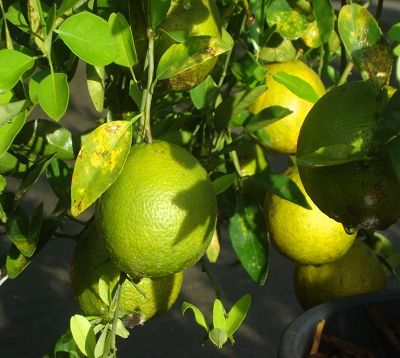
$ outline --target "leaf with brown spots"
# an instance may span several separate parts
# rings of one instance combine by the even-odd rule
[[[115,180],[121,171],[123,167],[131,146],[132,132],[131,122],[125,121],[114,121],[104,124],[95,129],[89,136],[83,144],[78,154],[72,179],[71,190],[71,200],[72,198],[71,212],[73,216],[77,216],[89,207]]]

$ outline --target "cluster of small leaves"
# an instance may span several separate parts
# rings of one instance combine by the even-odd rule
[[[250,295],[245,295],[234,304],[230,311],[227,314],[219,298],[214,301],[212,318],[213,318],[212,324],[208,324],[202,312],[194,305],[186,302],[183,303],[182,308],[183,314],[188,309],[192,310],[194,314],[196,322],[206,330],[206,336],[203,340],[203,342],[208,339],[220,349],[229,339],[233,345],[234,342],[233,335],[242,323],[250,307],[251,300]]]

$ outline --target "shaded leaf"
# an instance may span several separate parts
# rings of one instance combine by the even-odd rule
[[[253,89],[242,91],[230,96],[220,103],[216,109],[215,113],[215,117],[214,124],[217,132],[221,132],[229,123],[232,119],[236,117],[240,112],[246,108],[263,93],[266,91],[267,87],[265,86],[259,86]]]
[[[359,71],[363,79],[371,81],[377,91],[379,91],[380,87],[388,83],[391,72],[393,59],[392,58],[392,52],[376,21],[370,12],[360,5],[354,3],[352,4],[343,6],[340,11],[338,21],[338,27],[341,39],[355,66]]]
[[[71,211],[72,215],[77,216],[93,203],[115,180],[121,171],[130,149],[132,137],[132,123],[127,121],[113,121],[102,125],[95,129],[84,142],[76,160],[75,168],[72,179],[72,186],[71,190],[72,202]]]
[[[23,127],[16,137],[14,143],[19,145],[23,144],[25,154],[34,153],[37,155],[48,155],[56,153],[57,158],[65,160],[71,160],[75,159],[75,150],[74,139],[71,132],[59,124],[49,120],[41,119],[35,119],[37,120],[28,121]]]
[[[241,324],[246,316],[251,304],[251,295],[247,294],[238,300],[227,314],[226,323],[226,328],[228,336],[230,337],[234,334]]]
[[[210,330],[207,324],[203,314],[197,307],[192,304],[188,303],[189,302],[184,302],[182,305],[182,313],[185,314],[185,312],[187,309],[191,309],[193,312],[194,313],[196,322],[206,330],[207,332],[207,334]]]
[[[102,275],[99,280],[98,287],[100,299],[109,307],[112,299],[111,296],[111,292],[110,279],[107,275]]]
[[[109,331],[108,329],[110,324],[108,322],[102,331],[97,341],[94,352],[95,357],[102,357],[105,351],[105,344],[107,335]]]
[[[60,17],[63,15],[66,17],[72,15],[75,11],[75,13],[83,7],[88,1],[89,0],[63,0],[57,12],[57,16]]]
[[[15,209],[23,197],[28,191],[32,185],[36,182],[39,177],[49,164],[54,157],[55,154],[51,154],[53,155],[46,156],[40,159],[33,164],[27,171],[14,197],[13,208]]]
[[[392,96],[387,103],[383,110],[377,123],[373,137],[374,146],[378,146],[386,144],[392,138],[399,135],[400,131],[400,91],[397,90]]]
[[[212,77],[209,75],[206,79],[197,86],[190,91],[190,96],[193,102],[197,109],[203,109],[207,110],[210,106],[214,99],[217,91],[217,87]]]
[[[164,19],[171,5],[171,0],[150,0],[150,12],[151,24],[153,29],[157,27]]]
[[[301,157],[296,159],[297,164],[307,166],[317,167],[320,166],[327,166],[340,164],[366,159],[364,152],[359,148],[355,146],[347,144],[338,144],[320,148],[312,153],[306,154]]]
[[[11,240],[16,246],[19,250],[24,256],[31,257],[35,252],[39,237],[42,219],[43,209],[43,203],[41,203],[36,209],[32,217],[29,218],[23,210],[24,209],[20,208],[15,215],[9,218],[5,226],[7,234]]]
[[[6,92],[12,89],[17,83],[23,74],[28,70],[34,66],[34,60],[29,56],[17,51],[9,49],[0,50],[0,93]]]
[[[215,195],[217,195],[224,191],[233,184],[236,178],[237,177],[235,173],[231,173],[231,174],[222,175],[215,179],[212,183],[215,193]]]
[[[49,75],[40,82],[38,89],[38,97],[39,103],[42,108],[49,117],[54,120],[58,121],[64,114],[68,106],[69,98],[69,88],[67,75],[64,73],[54,73]]]
[[[82,12],[68,18],[60,27],[57,32],[70,49],[75,54],[86,62],[96,66],[104,66],[109,64],[115,60],[119,53],[118,48],[119,48],[117,39],[114,35],[110,24],[100,17],[88,12]]]
[[[294,203],[303,207],[310,210],[312,209],[303,193],[295,183],[283,173],[261,172],[250,176],[251,180],[260,186],[272,193],[284,199]]]
[[[8,150],[14,139],[23,126],[25,122],[26,118],[26,112],[24,111],[16,115],[10,122],[6,122],[4,125],[0,127],[0,157]]]
[[[189,37],[187,42],[178,44],[174,44],[164,53],[159,62],[157,67],[156,76],[158,80],[169,78],[178,74],[197,65],[223,53],[230,50],[233,45],[233,40],[227,31],[223,29],[222,33],[222,37],[198,36]]]
[[[320,97],[315,91],[313,87],[307,82],[301,78],[293,75],[291,75],[285,72],[278,72],[273,75],[274,79],[279,83],[283,85],[287,88],[293,93],[299,97],[312,103],[316,103]]]
[[[50,71],[49,69],[45,69],[35,73],[30,79],[29,84],[29,97],[32,102],[32,103],[37,104],[39,103],[38,92],[40,82],[49,75],[50,75]]]
[[[168,31],[168,32],[164,30],[161,28],[157,28],[157,32],[162,33],[168,36],[175,41],[175,42],[180,43],[186,42],[189,38],[189,33],[188,29],[183,29]]]
[[[244,126],[245,132],[254,132],[269,125],[286,116],[294,112],[287,108],[279,106],[273,106],[265,108],[245,122]]]
[[[225,344],[228,338],[227,332],[224,330],[217,328],[215,328],[209,332],[209,338],[211,342],[219,348],[222,348],[223,344]]]
[[[71,196],[71,185],[73,169],[69,164],[59,159],[54,158],[46,169],[46,175],[50,185],[53,191],[60,201],[68,205],[70,204]]]
[[[137,56],[135,46],[131,28],[129,24],[125,18],[121,13],[111,13],[109,20],[114,35],[117,39],[119,47],[119,52],[117,57],[114,61],[116,64],[127,67],[132,67],[137,61]],[[159,0],[156,1],[160,2]]]
[[[90,358],[94,357],[94,352],[96,344],[96,340],[92,325],[90,323],[86,318],[80,315],[73,315],[70,320],[70,328],[74,339],[82,353]]]
[[[264,284],[268,274],[269,258],[269,243],[265,218],[261,208],[257,201],[249,195],[244,194],[238,196],[237,203],[237,208],[234,216],[229,219],[229,233],[233,247],[237,255],[243,266],[254,281],[260,285]]]

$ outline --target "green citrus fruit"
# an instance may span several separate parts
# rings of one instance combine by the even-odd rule
[[[191,1],[189,6],[184,7],[184,0],[172,0],[170,8],[165,18],[158,27],[167,32],[187,29],[189,36],[199,36],[222,37],[222,27],[220,15],[215,0],[203,0]],[[217,57],[214,57],[170,78],[157,82],[157,86],[166,92],[180,92],[187,91],[195,87],[203,81],[211,71],[217,61]],[[135,71],[140,78],[142,74],[147,51],[146,22],[142,8],[142,0],[131,0],[131,25],[138,57],[138,63],[135,67]],[[162,56],[169,47],[176,42],[166,34],[162,32],[157,32],[158,38],[156,42],[154,56],[156,65]]]
[[[268,64],[265,66],[269,72],[266,80],[268,90],[260,96],[250,105],[249,110],[255,114],[268,107],[273,106],[281,106],[290,109],[293,113],[265,127],[267,133],[271,141],[273,150],[277,152],[291,154],[296,153],[297,147],[297,142],[300,129],[307,114],[314,104],[301,98],[293,93],[283,85],[277,82],[272,75],[281,72],[285,72],[291,75],[299,77],[308,82],[320,97],[325,93],[325,88],[322,82],[316,73],[311,68],[301,61],[297,60],[295,61]]]
[[[306,310],[321,303],[335,299],[350,296],[357,294],[382,290],[386,289],[386,279],[382,265],[379,260],[369,247],[359,239],[356,239],[353,245],[343,257],[333,262],[319,266],[297,264],[294,271],[294,285],[296,296],[301,306]]]
[[[392,165],[389,153],[389,147],[374,148],[373,137],[379,116],[392,91],[377,96],[365,81],[357,81],[344,84],[331,90],[316,103],[309,113],[300,131],[297,158],[301,160],[302,156],[311,154],[321,148],[331,146],[344,144],[354,146],[366,159],[358,160],[340,164],[316,167],[304,165],[299,161],[299,170],[302,182],[308,194],[319,209],[332,218],[340,222],[347,228],[372,228],[383,230],[399,220],[400,216],[400,186]]]
[[[99,290],[99,278],[104,275],[110,279],[111,290],[115,288],[120,276],[120,269],[109,259],[108,254],[98,237],[94,222],[86,230],[79,240],[74,252],[71,263],[70,272],[71,285],[74,298],[79,308],[88,316],[94,315],[102,318],[107,321],[111,320],[108,310],[108,306],[104,303],[100,297]],[[180,272],[155,281],[148,278],[144,278],[136,285],[146,294],[146,298],[137,290],[131,282],[127,280],[123,283],[121,294],[120,309],[135,312],[124,317],[124,322],[131,326],[136,324],[140,324],[154,317],[160,316],[169,310],[176,300],[179,294],[181,287],[184,273]]]
[[[264,210],[268,225],[270,239],[279,252],[286,257],[301,264],[308,264],[319,265],[337,260],[347,252],[355,240],[356,234],[348,235],[344,230],[342,225],[321,212],[310,199],[305,192],[300,179],[297,167],[293,166],[286,173],[290,179],[294,181],[306,197],[308,202],[313,210],[306,209],[298,205],[281,198],[273,194],[268,193],[265,201]]]
[[[178,272],[193,265],[202,257],[210,242],[216,226],[217,208],[215,193],[208,174],[195,157],[186,150],[174,144],[154,139],[153,144],[137,143],[132,147],[122,172],[111,186],[98,200],[95,213],[97,229],[112,259],[120,269],[131,276],[155,278],[163,277]]]

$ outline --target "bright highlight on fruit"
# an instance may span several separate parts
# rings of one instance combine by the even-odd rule
[[[167,142],[155,140],[152,144],[138,143],[132,147],[123,170],[114,183],[98,200],[95,213],[98,232],[111,258],[121,270],[131,276],[155,278],[160,278],[183,270],[195,264],[205,252],[210,242],[216,227],[217,211],[216,197],[208,174],[194,156],[179,146]]]

